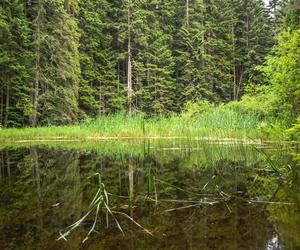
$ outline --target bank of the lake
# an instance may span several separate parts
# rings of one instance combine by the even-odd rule
[[[38,127],[34,128],[30,127],[22,128],[4,128],[0,129],[0,141],[27,139],[107,139],[150,138],[188,138],[192,139],[199,138],[254,138],[258,139],[271,137],[266,131],[267,122],[254,113],[244,114],[230,111],[225,113],[224,110],[215,110],[212,112],[206,113],[197,117],[190,117],[186,115],[176,115],[165,117],[145,118],[144,116],[137,114],[131,116],[122,114],[104,116],[94,120],[87,120],[83,122],[72,125],[63,125],[58,126],[52,125]],[[281,136],[279,132],[276,136]]]

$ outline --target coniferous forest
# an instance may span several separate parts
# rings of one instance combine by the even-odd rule
[[[2,127],[13,127],[61,125],[69,125],[95,118],[118,113],[142,114],[146,117],[169,117],[178,114],[187,113],[196,116],[204,110],[213,107],[226,107],[237,112],[256,114],[261,119],[267,119],[269,128],[276,126],[287,128],[293,127],[294,133],[299,134],[300,94],[300,2],[293,0],[272,0],[267,4],[261,0],[82,0],[2,0],[0,7],[0,121]]]
[[[131,249],[271,249],[300,250],[300,0],[0,0],[0,250],[19,249]]]

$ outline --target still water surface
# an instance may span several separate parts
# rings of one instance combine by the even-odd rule
[[[231,144],[213,144],[209,143],[173,142],[154,143],[149,142],[102,142],[89,144],[80,142],[59,143],[40,145],[2,145],[0,152],[0,249],[236,249],[300,249],[300,167],[297,162],[297,150],[284,149],[282,145],[262,148],[253,145]],[[89,206],[98,190],[97,178],[94,173],[100,173],[108,198],[108,203],[111,215],[103,204],[97,214],[95,208],[65,239],[57,240],[67,227],[77,221],[89,211]],[[93,232],[85,239],[94,224],[96,213],[97,218]]]

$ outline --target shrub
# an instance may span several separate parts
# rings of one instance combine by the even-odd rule
[[[202,114],[211,111],[214,107],[215,106],[208,101],[206,100],[202,100],[204,101],[192,102],[190,101],[186,103],[184,111],[182,114],[183,119],[184,118],[189,118],[187,119],[193,118],[191,119],[199,117]]]
[[[297,119],[296,120],[296,121],[292,127],[292,129],[291,127],[288,131],[289,136],[290,135],[293,140],[300,140],[300,116],[299,115]]]
[[[266,119],[277,116],[276,108],[277,110],[277,104],[278,100],[271,87],[267,86],[255,86],[252,91],[245,94],[241,100],[228,103],[226,106],[231,109],[235,110],[239,113],[250,114],[256,114],[261,119]]]

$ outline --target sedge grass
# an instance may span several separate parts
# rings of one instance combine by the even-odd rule
[[[218,138],[245,138],[249,137],[256,138],[260,138],[263,136],[259,129],[262,122],[257,115],[249,113],[245,114],[220,107],[216,107],[209,112],[204,113],[196,117],[187,117],[183,115],[175,115],[168,117],[143,118],[145,116],[137,114],[135,115],[118,114],[108,115],[100,117],[94,120],[90,120],[77,124],[65,126],[49,126],[33,128],[29,127],[25,128],[16,128],[0,129],[0,140],[44,139],[94,139],[117,138],[121,139],[130,138],[190,138],[190,139],[207,137]]]

